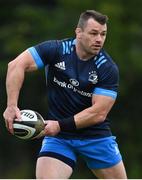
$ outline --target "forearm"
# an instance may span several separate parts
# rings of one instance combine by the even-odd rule
[[[115,101],[113,98],[107,96],[103,96],[99,95],[100,96],[95,95],[97,96],[93,96],[92,101],[92,106],[88,108],[87,108],[71,117],[67,118],[64,119],[59,121],[59,124],[62,131],[74,131],[76,129],[84,128],[103,122],[105,120],[107,115],[111,109]]]
[[[92,106],[82,111],[71,117],[60,120],[59,123],[60,127],[62,131],[71,131],[71,132],[77,129],[84,128],[94,125],[101,122],[105,120],[107,113],[107,112],[104,108],[95,106],[95,105]]]
[[[77,129],[82,128],[88,127],[102,122],[105,120],[107,115],[110,111],[113,105],[114,105],[115,99],[112,98],[108,96],[95,95],[92,99],[92,106],[78,113],[74,116],[74,119],[76,126]]]
[[[106,111],[101,109],[97,107],[96,108],[92,106],[92,107],[86,109],[75,115],[74,118],[75,124],[77,129],[82,128],[88,127],[104,121],[106,117]]]
[[[24,77],[24,70],[22,68],[18,67],[17,68],[15,63],[10,63],[9,62],[8,67],[6,82],[7,98],[7,106],[17,106],[19,94],[21,88],[23,83]]]

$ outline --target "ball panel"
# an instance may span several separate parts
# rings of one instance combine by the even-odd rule
[[[42,116],[37,112],[30,110],[22,110],[21,113],[21,120],[19,121],[15,119],[14,124],[13,122],[14,134],[15,136],[21,139],[25,139],[26,140],[31,139],[35,139],[37,137],[41,137],[39,136],[43,135],[43,130],[45,126],[44,120]]]
[[[19,138],[22,139],[27,139],[32,138],[35,133],[36,129],[22,124],[16,123],[14,125],[14,135]]]
[[[37,121],[37,117],[36,112],[35,112],[31,110],[22,110],[20,111],[21,113],[21,119],[24,121]]]

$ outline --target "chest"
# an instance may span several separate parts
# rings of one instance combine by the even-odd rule
[[[86,61],[82,61],[77,58],[76,57],[73,53],[72,55],[64,56],[58,58],[52,65],[49,69],[50,79],[55,82],[58,83],[59,86],[72,86],[77,88],[81,90],[89,91],[91,92],[92,88],[93,90],[95,86],[98,82],[98,75],[97,70],[95,64],[93,60]]]

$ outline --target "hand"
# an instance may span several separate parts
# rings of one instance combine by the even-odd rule
[[[46,135],[53,136],[59,133],[60,131],[60,127],[58,121],[48,120],[46,121],[45,122],[44,134]]]
[[[15,119],[19,120],[21,118],[21,114],[19,108],[16,106],[8,106],[5,111],[4,110],[3,116],[5,120],[5,124],[9,132],[13,134],[13,122]]]

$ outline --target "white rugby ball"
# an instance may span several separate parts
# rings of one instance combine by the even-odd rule
[[[22,110],[20,111],[21,113],[21,120],[19,121],[17,121],[16,118],[13,124],[14,134],[15,136],[21,139],[28,140],[34,139],[39,137],[42,136],[44,127],[45,127],[44,119],[43,118],[38,112],[31,110]]]

